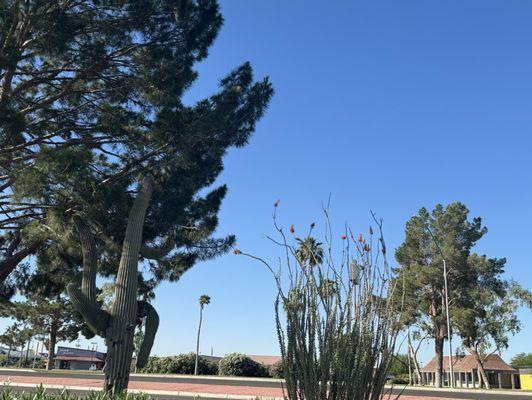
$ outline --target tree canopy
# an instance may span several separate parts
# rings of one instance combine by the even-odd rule
[[[514,367],[532,367],[532,353],[528,353],[520,352],[522,353],[518,353],[511,359],[510,364]]]
[[[453,309],[452,320],[464,348],[476,358],[479,368],[479,374],[486,388],[490,387],[489,380],[484,370],[483,365],[488,355],[505,350],[509,347],[509,336],[518,333],[521,329],[521,324],[517,315],[518,306],[532,306],[532,294],[527,290],[520,287],[516,282],[505,280],[503,276],[506,259],[492,259],[472,253],[468,259],[468,264],[473,276],[473,283],[468,291],[461,294],[461,306]]]
[[[205,58],[223,22],[217,0],[206,0],[36,1],[0,0],[0,223],[0,283],[5,281],[24,258],[39,251],[52,242],[61,247],[64,254],[73,254],[72,247],[79,242],[71,221],[74,215],[82,215],[96,233],[103,250],[99,271],[103,276],[116,274],[119,245],[123,240],[128,213],[135,195],[132,189],[139,175],[149,173],[155,177],[156,189],[146,218],[141,255],[147,261],[139,286],[148,293],[160,280],[176,280],[197,261],[211,258],[227,250],[234,240],[233,236],[217,239],[211,237],[218,223],[217,213],[227,190],[225,186],[211,187],[223,168],[223,157],[229,147],[245,145],[274,92],[267,78],[255,83],[250,63],[244,63],[222,79],[216,94],[192,104],[183,103],[182,97],[198,77],[193,65]],[[10,295],[9,288],[4,283],[3,294]]]

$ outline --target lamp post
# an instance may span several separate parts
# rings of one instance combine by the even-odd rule
[[[449,355],[450,387],[454,389],[454,378],[452,356],[452,344],[451,331],[450,318],[449,307],[448,294],[447,271],[447,267],[445,258],[443,252],[429,227],[427,225],[427,229],[436,246],[442,257],[443,261],[444,290],[445,304],[446,312],[447,330],[449,345]]]

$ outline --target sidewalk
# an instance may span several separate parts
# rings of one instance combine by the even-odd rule
[[[278,385],[271,385],[274,380],[257,378],[212,377],[161,375],[132,374],[128,390],[133,393],[141,392],[157,397],[193,399],[194,398],[217,399],[254,400],[258,399],[277,400],[283,399],[282,380],[275,380]],[[30,390],[42,384],[45,388],[57,390],[65,388],[71,391],[85,393],[100,390],[103,384],[103,374],[79,374],[75,376],[68,374],[56,373],[44,374],[36,371],[22,374],[20,370],[11,370],[7,372],[4,368],[0,381],[14,388]],[[532,399],[532,393],[517,391],[500,390],[450,389],[438,389],[436,393],[434,388],[424,387],[406,387],[408,393],[401,396],[399,400],[452,400],[461,399],[469,400],[483,398],[479,394],[489,399],[500,398],[509,399],[526,397]],[[396,385],[395,390],[399,392],[404,388]],[[392,395],[389,399],[394,399],[396,395]]]

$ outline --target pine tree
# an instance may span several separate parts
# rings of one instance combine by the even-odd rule
[[[82,327],[82,322],[75,318],[74,310],[68,301],[63,297],[59,296],[54,299],[49,299],[38,296],[29,296],[24,301],[13,303],[8,307],[5,307],[3,314],[16,320],[22,323],[36,335],[44,335],[47,337],[46,344],[48,351],[47,369],[52,369],[54,364],[55,352],[55,348],[58,341],[71,341],[76,339]]]
[[[0,2],[0,57],[0,187],[3,208],[0,214],[0,283],[19,278],[12,274],[23,259],[50,246],[63,249],[62,254],[78,260],[83,252],[83,272],[70,274],[72,281],[68,288],[70,299],[93,332],[107,338],[108,354],[105,390],[118,392],[127,386],[132,346],[132,326],[147,318],[144,340],[138,359],[146,358],[153,342],[158,317],[148,301],[137,302],[164,280],[175,281],[197,262],[213,258],[227,251],[235,241],[234,237],[212,238],[218,223],[217,214],[227,190],[226,186],[211,187],[223,169],[223,158],[229,148],[245,146],[274,93],[268,78],[255,83],[250,63],[244,63],[221,80],[218,91],[209,97],[190,105],[182,102],[182,96],[198,77],[194,65],[204,59],[223,22],[217,0],[155,0],[22,2],[13,0]],[[98,275],[129,284],[127,291],[117,284],[113,308],[108,312],[98,304],[95,280]],[[130,212],[144,192],[135,190],[139,176],[152,177],[150,195],[143,212]],[[127,237],[133,225],[142,236]],[[116,348],[116,336],[124,343]],[[137,267],[138,261],[145,265],[141,272]]]
[[[448,283],[451,313],[453,315],[455,309],[461,307],[460,303],[464,298],[464,294],[474,286],[474,272],[469,268],[468,261],[472,247],[486,232],[479,217],[468,221],[469,210],[461,203],[453,203],[444,208],[438,204],[430,214],[424,207],[406,223],[406,239],[396,251],[395,255],[400,267],[395,270],[398,290],[394,294],[403,300],[402,319],[405,326],[415,324],[423,329],[434,341],[437,361],[436,372],[436,386],[442,386],[444,340],[448,339],[446,326],[444,286],[442,249],[448,268]]]
[[[245,63],[221,80],[218,92],[192,105],[184,104],[181,97],[197,78],[194,64],[204,59],[223,22],[216,0],[167,0],[75,1],[59,0],[51,2],[10,0],[0,2],[0,88],[0,187],[2,207],[0,214],[0,283],[5,282],[22,260],[52,242],[76,236],[71,217],[81,214],[106,244],[100,272],[105,275],[115,275],[129,210],[135,198],[131,190],[139,175],[152,174],[158,186],[146,218],[144,244],[155,248],[143,247],[142,256],[151,260],[154,283],[165,279],[174,280],[197,261],[213,257],[227,250],[235,238],[210,238],[217,225],[216,215],[227,187],[209,188],[223,168],[222,158],[229,147],[245,145],[268,104],[273,91],[267,79],[255,84],[250,64]],[[10,295],[9,286],[3,286],[4,296]]]
[[[35,334],[47,336],[46,345],[48,349],[48,358],[47,369],[52,369],[54,364],[55,348],[58,341],[75,340],[80,332],[89,333],[78,313],[74,309],[64,294],[67,285],[73,277],[78,276],[77,265],[80,258],[74,248],[74,254],[69,254],[68,249],[55,245],[47,245],[39,250],[33,267],[22,270],[18,272],[15,282],[19,294],[23,296],[23,300],[5,304],[0,313],[1,316],[13,318],[33,330]]]

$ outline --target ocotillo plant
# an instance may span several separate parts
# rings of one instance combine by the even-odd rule
[[[382,400],[387,373],[392,359],[399,326],[393,294],[394,286],[386,259],[386,248],[382,233],[374,238],[372,228],[367,239],[361,235],[356,238],[348,228],[338,238],[342,245],[337,252],[333,251],[333,236],[326,209],[326,234],[322,244],[311,236],[315,224],[311,224],[310,230],[305,238],[292,237],[296,232],[295,226],[291,226],[289,235],[278,225],[274,214],[274,222],[279,238],[269,238],[282,248],[281,269],[277,270],[265,260],[237,249],[234,254],[242,254],[262,262],[273,274],[278,290],[276,306],[276,326],[281,350],[285,383],[285,399],[294,400]],[[382,224],[376,220],[379,229]]]
[[[133,340],[135,328],[142,318],[146,318],[144,338],[136,360],[139,368],[144,366],[148,358],[159,323],[158,314],[150,304],[144,301],[137,301],[137,287],[139,254],[142,243],[142,234],[145,215],[154,187],[154,181],[152,176],[143,178],[139,192],[130,212],[124,240],[120,262],[116,279],[115,292],[115,301],[110,311],[106,311],[99,307],[96,300],[96,283],[98,253],[94,236],[86,222],[80,217],[75,217],[75,223],[81,239],[83,258],[83,273],[81,287],[74,283],[69,284],[67,288],[68,293],[74,306],[81,314],[93,332],[105,338],[107,346],[107,357],[104,371],[105,375],[104,388],[105,392],[118,393],[127,388],[129,377],[130,367],[134,346]]]

